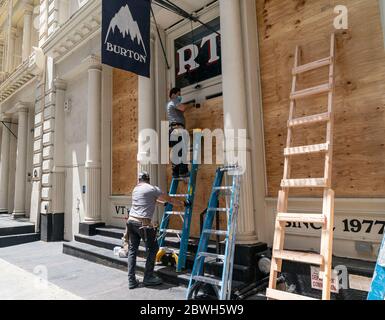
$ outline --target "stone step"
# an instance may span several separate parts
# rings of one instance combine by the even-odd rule
[[[120,228],[110,227],[98,227],[100,228],[96,228],[97,234],[101,236],[108,237],[121,240],[123,236],[125,230]],[[180,244],[180,242],[179,238],[171,236],[170,236],[166,238],[165,243],[165,247],[175,248],[175,249],[179,248]],[[188,250],[194,253],[196,252],[199,244],[199,239],[194,238],[190,238],[188,246]],[[209,245],[208,250],[209,252],[214,253],[216,252],[216,246],[215,242],[212,241]],[[121,246],[121,241],[120,244]]]
[[[89,244],[88,244],[75,241],[63,244],[63,253],[107,266],[119,269],[127,272],[127,258],[121,258],[114,256],[113,251],[107,249],[94,246]],[[165,282],[177,285],[181,285],[187,287],[191,276],[187,272],[181,273],[176,273],[175,268],[166,266],[156,265],[155,268],[155,273],[165,281]],[[141,257],[137,257],[137,273],[143,275],[145,267],[145,259]]]
[[[71,242],[71,244],[86,244],[97,249],[101,248],[109,251],[109,255],[113,255],[113,249],[116,247],[122,247],[122,241],[118,239],[110,237],[98,235],[92,236],[87,236],[79,234],[75,236],[75,241]],[[245,266],[235,264],[233,274],[234,272],[234,279],[240,281],[246,281],[253,277],[253,270]],[[223,262],[211,261],[205,263],[206,272],[212,275],[221,276],[223,266]],[[195,256],[190,250],[187,255],[186,262],[186,270],[192,270],[194,264]],[[145,244],[141,242],[138,252],[138,258],[146,258],[146,253]],[[215,244],[211,251],[215,254]],[[177,247],[175,246],[169,248]]]
[[[26,234],[35,233],[35,227],[33,223],[31,223],[25,219],[14,219],[9,215],[0,215],[0,236],[5,236],[22,234]]]
[[[38,233],[28,233],[26,234],[16,234],[10,235],[0,236],[0,248],[8,247],[37,241],[40,241],[40,234]]]
[[[125,231],[124,229],[111,227],[97,227],[96,230],[97,234],[102,236],[109,237],[117,239],[121,239],[122,238]]]

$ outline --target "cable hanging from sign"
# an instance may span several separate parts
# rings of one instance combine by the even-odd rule
[[[155,25],[157,30],[157,32],[162,49],[165,61],[167,65],[167,69],[169,70],[171,68],[169,63],[168,60],[167,56],[163,42],[162,38],[161,37],[160,31],[156,20],[155,15],[151,6],[151,13],[154,20]]]
[[[168,0],[153,0],[153,3],[163,8],[183,17],[192,21],[200,24],[219,36],[221,36],[220,32],[216,30],[215,30],[209,25],[203,22],[198,18],[194,15],[190,14],[183,9],[172,2]]]
[[[1,122],[6,129],[17,139],[17,137],[13,132],[6,124],[6,122],[2,121]],[[12,124],[11,122],[7,122],[7,123],[11,123]]]

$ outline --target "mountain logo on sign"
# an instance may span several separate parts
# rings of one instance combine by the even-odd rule
[[[124,39],[129,36],[130,36],[132,42],[136,41],[139,46],[141,45],[143,49],[146,56],[147,54],[144,42],[138,24],[134,19],[128,5],[124,5],[115,15],[112,19],[109,26],[105,40],[106,44],[111,33],[115,34],[116,27],[121,34]]]

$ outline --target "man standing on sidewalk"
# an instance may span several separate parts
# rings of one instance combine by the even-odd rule
[[[136,264],[138,248],[140,244],[141,238],[145,243],[147,256],[144,275],[143,284],[146,286],[156,286],[162,283],[161,279],[154,275],[155,259],[159,248],[157,240],[157,230],[152,224],[152,220],[157,202],[165,203],[169,202],[177,206],[183,206],[184,203],[165,194],[157,187],[150,184],[150,178],[148,172],[143,172],[139,174],[139,183],[134,189],[132,195],[132,205],[127,223],[127,227],[129,238],[128,267],[128,275],[129,289],[135,289],[139,284],[135,275]]]

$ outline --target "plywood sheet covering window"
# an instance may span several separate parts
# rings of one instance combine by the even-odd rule
[[[218,129],[223,129],[224,122],[223,117],[223,101],[222,97],[209,100],[202,104],[201,109],[191,109],[186,112],[186,127],[188,130],[199,129],[208,129],[213,130]],[[214,164],[204,164],[200,166],[198,173],[194,205],[194,209],[191,226],[191,235],[197,238],[200,234],[200,213],[206,209],[207,207],[217,166]],[[177,229],[182,229],[182,224],[178,217],[172,217],[170,227]],[[168,165],[167,171],[168,189],[171,182],[171,165]],[[215,163],[215,158],[216,146],[215,139],[213,139],[213,163]],[[221,219],[221,228],[225,228],[225,218],[222,214]],[[187,184],[184,184],[185,189],[184,191],[182,184],[179,190],[180,194],[187,190]]]
[[[138,134],[138,78],[135,74],[115,69],[113,73],[113,90],[112,131],[112,195],[129,195],[136,184],[137,176],[137,152],[138,146],[137,142]]]
[[[349,17],[349,30],[337,32],[336,88],[334,108],[335,112],[334,154],[333,171],[333,186],[338,197],[385,197],[385,54],[378,1],[364,0],[295,0],[257,0],[257,8],[263,100],[268,187],[268,195],[276,198],[283,172],[283,150],[286,144],[287,126],[291,85],[291,69],[293,65],[295,46],[300,45],[303,49],[302,63],[305,63],[327,57],[329,51],[330,35],[334,30],[333,23],[335,16],[334,7],[338,5],[347,5]],[[320,157],[305,157],[294,159],[293,177],[323,177],[323,162]],[[325,126],[317,126],[294,131],[297,138],[294,144],[303,145],[318,143],[325,135]],[[326,98],[304,100],[299,106],[297,116],[319,113],[326,108]],[[327,82],[327,68],[318,72],[313,72],[299,78],[300,89]],[[293,191],[293,195],[307,196],[320,195],[315,191],[299,190]]]

